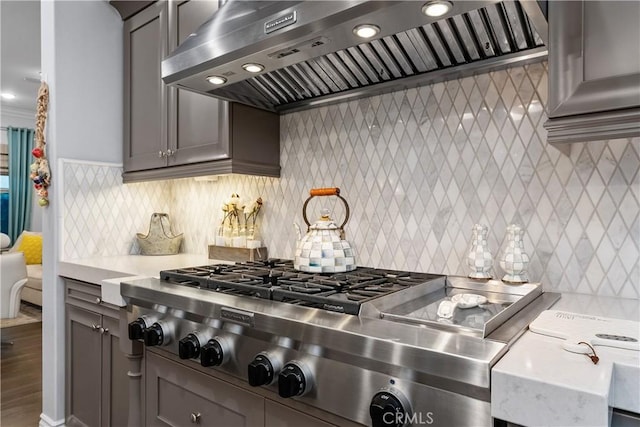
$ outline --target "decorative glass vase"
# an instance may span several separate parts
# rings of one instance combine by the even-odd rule
[[[530,259],[524,251],[523,239],[524,231],[519,225],[512,224],[507,227],[507,234],[505,243],[499,260],[500,266],[506,273],[502,279],[504,281],[516,283],[523,283],[528,282],[527,270]]]
[[[489,279],[492,277],[490,271],[493,265],[493,258],[488,248],[487,239],[488,230],[487,226],[477,224],[472,227],[472,241],[470,250],[467,256],[467,264],[471,269],[470,278]]]

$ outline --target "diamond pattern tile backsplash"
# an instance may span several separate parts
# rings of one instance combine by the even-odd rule
[[[122,167],[115,165],[101,164],[64,160],[62,164],[63,178],[61,185],[61,193],[63,197],[62,210],[61,253],[64,260],[101,256],[120,255],[139,252],[135,237],[136,232],[147,233],[152,212],[169,212],[171,196],[170,185],[156,182],[122,185]]]
[[[281,116],[281,179],[228,175],[211,182],[184,179],[166,182],[164,187],[154,183],[122,186],[114,177],[106,187],[76,184],[78,194],[64,199],[67,209],[77,211],[74,199],[97,200],[98,206],[82,207],[82,214],[113,222],[107,229],[119,245],[110,252],[128,253],[132,235],[148,222],[147,217],[154,209],[169,209],[175,231],[185,232],[184,252],[207,253],[207,244],[212,243],[222,216],[221,204],[234,192],[249,201],[261,196],[265,202],[260,216],[262,237],[272,257],[293,258],[296,240],[293,222],[302,223],[302,206],[310,188],[338,186],[352,209],[345,236],[355,248],[358,265],[453,274],[467,274],[466,259],[475,222],[489,227],[488,244],[496,260],[508,225],[515,222],[525,228],[524,247],[530,256],[529,277],[551,290],[638,298],[640,293],[640,138],[554,146],[547,144],[544,127],[547,86],[546,63],[539,63]],[[309,219],[317,218],[320,208],[327,205],[341,221],[345,210],[333,199],[316,198],[309,205]],[[73,243],[95,229],[69,230]],[[107,197],[116,212],[100,213]],[[71,243],[64,253],[71,257],[81,256]],[[91,239],[97,247],[107,235],[102,232]],[[495,261],[493,273],[497,277],[504,275]],[[73,213],[74,224],[83,224],[79,213]],[[145,204],[131,202],[143,196]]]

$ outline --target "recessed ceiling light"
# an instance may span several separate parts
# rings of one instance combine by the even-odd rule
[[[378,26],[371,24],[362,24],[357,26],[353,28],[353,33],[359,37],[367,39],[376,36],[380,32],[380,28]]]
[[[227,80],[225,77],[219,76],[209,76],[208,78],[207,76],[207,81],[212,84],[217,85],[221,85],[227,82]]]
[[[4,99],[8,100],[12,100],[16,98],[16,96],[14,94],[10,93],[1,93],[0,96]]]
[[[448,13],[452,8],[452,3],[448,1],[436,0],[427,3],[423,5],[422,9],[422,13],[428,16],[433,17],[439,17],[444,15]]]
[[[258,73],[264,70],[264,66],[260,64],[254,63],[248,63],[241,66],[247,71],[253,73]]]

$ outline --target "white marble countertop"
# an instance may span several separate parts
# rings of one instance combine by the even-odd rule
[[[62,261],[58,265],[58,275],[95,284],[101,284],[102,280],[130,276],[159,277],[159,272],[163,270],[194,266],[229,262],[209,258],[205,255],[191,254],[179,254],[175,255],[154,256],[132,255],[99,257]]]
[[[610,424],[610,408],[618,408],[640,414],[640,352],[600,346],[595,347],[600,360],[595,366],[586,355],[567,352],[562,347],[562,339],[527,331],[492,369],[492,417],[527,426],[541,425],[550,426],[605,426]],[[640,321],[640,300],[574,294],[563,294],[561,299],[551,309],[606,318]]]

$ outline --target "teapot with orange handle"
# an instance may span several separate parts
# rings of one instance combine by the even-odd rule
[[[303,205],[303,218],[308,227],[306,235],[302,236],[300,228],[297,224],[294,224],[298,234],[298,238],[294,261],[294,268],[300,271],[312,273],[325,273],[348,272],[356,269],[354,252],[350,243],[344,239],[344,226],[348,220],[350,211],[347,201],[341,196],[339,188],[322,188],[310,190],[310,195]],[[346,211],[344,222],[339,226],[331,217],[328,209],[322,209],[320,218],[312,224],[308,220],[306,211],[309,201],[313,198],[320,196],[336,196],[344,203]]]

